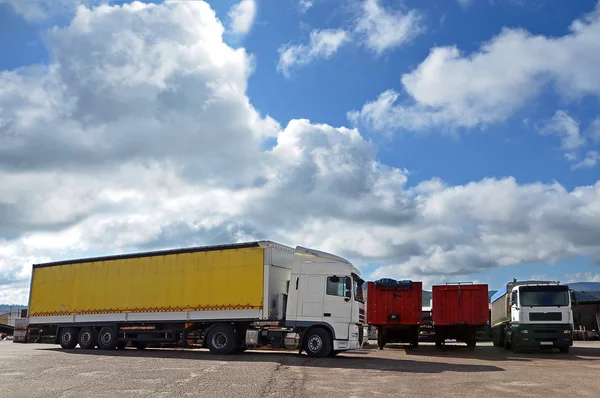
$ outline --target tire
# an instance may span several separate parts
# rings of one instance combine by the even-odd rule
[[[237,346],[237,338],[231,325],[223,324],[214,327],[209,332],[207,336],[207,346],[211,353],[218,354],[228,354],[234,351]]]
[[[418,329],[413,335],[411,341],[411,348],[417,348],[419,345],[419,336]]]
[[[92,327],[83,327],[80,331],[78,335],[78,342],[80,347],[84,349],[92,349],[96,347],[98,339],[98,335],[96,329]]]
[[[564,347],[560,347],[559,349],[561,353],[568,354],[570,351],[570,347],[568,346]]]
[[[98,334],[98,347],[103,350],[115,350],[118,344],[117,337],[114,327],[106,326],[102,328]]]
[[[507,332],[504,337],[504,346],[505,350],[509,350],[512,348],[512,344],[511,337],[510,339]]]
[[[385,342],[385,337],[383,328],[379,328],[377,332],[377,340],[378,348],[382,351],[386,343]]]
[[[59,333],[59,343],[63,349],[71,349],[75,348],[78,343],[78,329],[74,328],[62,328]]]
[[[332,340],[329,333],[325,330],[321,328],[313,328],[308,331],[305,335],[304,342],[304,349],[307,353],[308,356],[313,357],[320,358],[327,357],[331,353],[332,349]]]
[[[476,346],[477,337],[475,331],[471,331],[468,335],[466,340],[467,346],[470,350],[474,350]]]

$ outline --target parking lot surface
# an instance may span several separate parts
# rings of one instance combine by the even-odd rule
[[[20,344],[0,340],[0,397],[130,397],[143,396],[160,397],[183,396],[214,397],[357,397],[416,396],[443,397],[569,396],[597,397],[600,390],[600,342],[576,342],[569,355],[556,352],[530,352],[514,354],[481,342],[473,352],[462,345],[448,345],[442,351],[426,343],[411,351],[399,346],[387,347],[381,351],[373,347],[342,354],[335,358],[315,359],[292,352],[285,353],[254,351],[228,356],[215,356],[204,350],[172,348],[160,349],[108,351],[75,349],[63,351],[58,345]]]

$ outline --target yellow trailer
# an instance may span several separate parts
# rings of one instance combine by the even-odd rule
[[[212,246],[65,261],[33,265],[29,309],[30,323],[73,323],[97,320],[131,321],[180,320],[190,321],[223,318],[240,319],[276,319],[276,308],[269,307],[270,301],[286,291],[286,284],[289,279],[294,249],[270,242],[253,242],[235,245]]]
[[[277,349],[299,347],[314,356],[324,356],[335,351],[358,348],[364,319],[364,308],[359,271],[346,260],[331,254],[300,247],[293,248],[269,241],[258,241],[237,244],[199,247],[70,260],[33,265],[29,304],[28,341],[39,341],[47,338],[67,349],[76,347],[108,349],[123,348],[130,345],[140,349],[154,343],[179,343],[185,345],[190,341],[197,341],[214,352],[223,354],[259,346],[270,346]],[[356,298],[350,301],[354,291]]]

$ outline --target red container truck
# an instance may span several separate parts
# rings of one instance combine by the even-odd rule
[[[377,343],[380,350],[388,343],[409,343],[411,347],[417,347],[419,340],[419,327],[422,321],[422,282],[404,281],[397,281],[388,278],[367,283],[367,323],[377,328]]]
[[[465,284],[459,283],[455,284],[438,285],[432,287],[432,315],[435,336],[436,346],[442,346],[447,338],[465,342],[471,350],[476,346],[477,331],[488,323],[489,313],[488,284]]]

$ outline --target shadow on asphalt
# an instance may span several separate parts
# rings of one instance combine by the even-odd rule
[[[97,349],[89,350],[78,348],[67,350],[60,348],[52,348],[44,350],[54,351],[69,355],[156,358],[185,360],[249,362],[260,363],[278,363],[284,366],[297,366],[319,368],[328,368],[389,371],[395,372],[414,373],[471,372],[490,372],[503,371],[504,369],[494,366],[487,365],[457,364],[438,362],[426,362],[402,359],[380,358],[349,356],[342,354],[334,358],[311,358],[305,355],[299,355],[295,352],[285,353],[278,352],[250,351],[241,354],[225,355],[215,355],[203,349],[186,350],[180,349],[155,349],[149,348],[142,351],[131,349],[105,351]]]
[[[448,344],[441,348],[438,348],[433,345],[422,345],[413,349],[408,349],[402,346],[387,346],[383,349],[400,350],[404,350],[407,356],[430,357],[464,358],[491,361],[531,361],[535,359],[570,360],[581,360],[585,361],[596,360],[592,358],[600,358],[600,347],[571,347],[570,353],[566,354],[561,353],[556,349],[536,349],[526,350],[516,353],[501,347],[487,346],[479,346],[472,350],[468,349],[465,345],[455,344]]]

